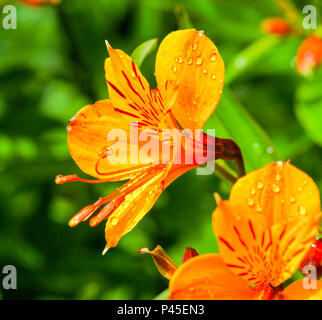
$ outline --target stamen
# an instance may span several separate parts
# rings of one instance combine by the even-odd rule
[[[78,181],[88,183],[101,183],[109,181],[110,180],[106,179],[92,180],[79,178],[76,174],[72,175],[67,175],[65,176],[61,175],[57,175],[55,179],[55,183],[58,184],[62,184],[70,182]]]
[[[91,227],[94,227],[98,225],[99,223],[108,218],[115,209],[120,206],[120,204],[124,201],[125,197],[126,196],[122,196],[122,197],[114,199],[102,208],[95,217],[91,218],[89,223]]]

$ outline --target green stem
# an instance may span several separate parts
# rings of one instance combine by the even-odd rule
[[[221,178],[224,178],[233,183],[235,183],[237,179],[237,178],[228,172],[225,168],[220,165],[216,163],[216,171]]]

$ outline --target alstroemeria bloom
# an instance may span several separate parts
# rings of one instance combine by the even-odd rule
[[[292,32],[292,28],[289,23],[285,20],[281,18],[277,17],[272,17],[274,18],[269,18],[263,21],[262,24],[262,29],[265,33],[269,34],[282,35],[287,35]]]
[[[83,209],[70,220],[69,225],[74,226],[80,222],[89,219],[94,212],[104,205],[97,215],[90,219],[90,225],[95,226],[103,220],[107,220],[105,232],[106,238],[106,250],[117,245],[122,236],[132,230],[143,217],[152,207],[164,189],[174,180],[184,173],[200,165],[195,159],[188,165],[184,160],[180,163],[173,163],[173,157],[166,163],[157,158],[148,160],[148,156],[131,161],[132,150],[142,150],[146,142],[132,141],[131,128],[136,127],[139,136],[143,130],[151,130],[150,139],[157,143],[162,140],[161,145],[167,144],[161,138],[161,130],[166,129],[176,129],[185,134],[185,129],[201,129],[214,110],[221,96],[224,76],[224,63],[214,43],[201,32],[193,29],[172,32],[161,42],[156,58],[155,72],[158,88],[153,91],[137,66],[127,54],[120,50],[115,50],[107,43],[107,48],[110,56],[105,62],[105,71],[110,99],[98,101],[93,105],[86,106],[77,113],[68,126],[68,146],[73,159],[84,172],[98,179],[92,181],[79,178],[75,175],[67,176],[57,176],[56,183],[63,183],[71,181],[97,182],[114,181],[129,179],[122,187],[106,197],[100,198],[93,204]],[[206,141],[210,140],[210,145],[217,147],[210,152],[204,162],[212,161],[216,158],[232,159],[239,148],[229,140],[213,138],[201,133],[201,137],[190,135],[190,140],[194,142],[193,150],[197,149],[203,153]],[[126,134],[118,142],[118,148],[124,155],[121,163],[111,163],[110,158],[117,153],[107,138],[111,132],[116,129]],[[186,149],[186,145],[180,145],[179,149]]]
[[[28,3],[28,4],[36,6],[38,5],[49,4],[56,4],[60,3],[61,0],[19,0],[22,2]]]
[[[308,37],[303,41],[298,50],[296,58],[296,67],[299,73],[306,75],[311,73],[313,69],[317,67],[321,63],[322,59],[322,40],[319,36],[313,35]]]
[[[318,223],[321,215],[319,190],[311,178],[306,174],[288,163],[279,162],[270,164],[249,174],[238,180],[233,187],[228,201],[223,201],[216,195],[218,205],[213,214],[213,228],[218,241],[220,254],[205,254],[191,259],[176,270],[170,280],[170,299],[322,299],[322,281],[316,280],[312,284],[309,280],[305,289],[305,279],[295,281],[283,290],[282,284],[291,277],[298,268],[310,249],[318,233]]]

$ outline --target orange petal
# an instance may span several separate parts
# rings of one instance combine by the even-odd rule
[[[299,73],[306,75],[311,73],[313,68],[317,67],[321,63],[322,57],[322,39],[319,37],[314,35],[310,36],[303,41],[298,50],[296,60],[296,67]]]
[[[203,254],[189,260],[180,266],[179,267],[171,278],[169,285],[170,294],[169,299],[176,300],[243,300],[258,299],[260,296],[260,292],[247,284],[244,280],[237,276],[227,268],[221,257],[217,254]]]
[[[322,300],[322,281],[320,280],[316,280],[316,288],[310,288],[306,289],[303,283],[303,279],[300,279],[295,281],[288,286],[287,287],[287,288],[282,291],[281,295],[281,299],[288,300]]]
[[[160,122],[165,115],[168,107],[169,101],[165,101],[158,90],[151,90],[149,84],[136,65],[128,55],[121,50],[117,49],[113,49],[108,43],[107,48],[110,56],[111,57],[105,60],[105,75],[108,86],[110,99],[112,100],[115,110],[121,114],[126,120],[138,121],[141,127],[145,128],[149,127],[158,128]]]
[[[166,253],[163,248],[159,245],[153,250],[151,252],[149,249],[145,248],[138,250],[139,253],[147,253],[151,254],[154,261],[159,271],[165,278],[170,279],[174,273],[177,268],[177,266]]]
[[[284,163],[279,161],[267,165],[244,176],[235,183],[231,191],[229,200],[235,205],[260,217],[266,227],[270,226],[276,223],[288,221],[291,217],[314,216],[320,213],[320,194],[318,188],[310,176],[292,165],[288,162]]]
[[[71,121],[68,127],[68,148],[74,160],[82,171],[90,175],[101,179],[114,180],[120,180],[127,179],[134,174],[139,172],[148,165],[141,158],[131,164],[130,152],[131,148],[130,143],[130,122],[126,121],[120,113],[116,112],[110,100],[101,100],[92,105],[88,105],[81,109]],[[117,161],[113,162],[109,161],[113,156],[114,152],[121,158],[120,149],[125,156],[122,158],[122,162]],[[111,130],[119,130],[115,133],[120,133],[120,137],[107,141],[108,134],[114,132]],[[120,151],[113,150],[117,143]],[[140,147],[135,144],[135,149]],[[138,144],[135,140],[133,143]],[[143,143],[139,141],[141,146]]]
[[[173,87],[178,86],[176,99],[171,110],[182,127],[191,129],[198,128],[202,128],[209,117],[212,114],[220,99],[223,87],[224,75],[224,63],[214,43],[200,31],[193,29],[174,31],[166,36],[160,45],[156,59],[156,67],[155,65],[157,84],[162,96],[167,99],[173,94]]]
[[[139,184],[142,179],[150,178],[143,184],[130,193],[125,195],[124,201],[120,205],[110,216],[106,224],[105,230],[106,244],[106,250],[117,245],[119,241],[126,233],[130,232],[152,207],[164,189],[164,181],[172,165],[160,165],[160,169],[152,172],[145,172],[137,176],[133,182],[133,184]]]
[[[310,177],[290,164],[274,163],[253,172],[238,180],[232,189],[229,202],[218,199],[218,206],[213,215],[213,221],[214,231],[218,241],[220,252],[227,265],[237,274],[253,284],[269,284],[276,286],[290,278],[296,270],[307,253],[318,232],[318,223],[320,216],[320,208],[319,191]],[[293,203],[293,190],[297,190],[296,204]],[[300,192],[296,189],[300,187]]]
[[[263,21],[262,26],[263,31],[268,34],[286,35],[290,33],[292,31],[292,27],[288,24],[288,22],[283,19],[278,17],[273,17],[275,18],[269,18]]]

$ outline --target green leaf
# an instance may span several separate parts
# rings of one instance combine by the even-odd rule
[[[169,289],[165,289],[165,290],[158,294],[153,300],[166,300],[169,295]]]
[[[218,107],[214,113],[206,123],[205,129],[215,128],[217,137],[224,138],[229,138],[235,141],[239,146],[243,155],[247,172],[251,171],[263,166],[273,161],[282,160],[273,143],[266,133],[237,100],[229,89],[225,88]]]
[[[295,111],[297,118],[299,122],[306,132],[311,139],[322,147],[322,93],[321,89],[322,83],[322,69],[320,72],[315,74],[313,77],[303,80],[302,84],[298,88],[296,94],[296,98]]]
[[[232,82],[237,78],[246,73],[252,66],[260,61],[264,55],[266,55],[273,49],[281,42],[281,38],[276,36],[265,36],[254,42],[249,46],[234,56],[226,68],[225,84],[228,84]]]
[[[181,5],[177,5],[175,8],[175,13],[178,27],[179,31],[181,29],[189,29],[194,28],[194,27],[187,12]]]
[[[152,52],[156,47],[158,40],[159,39],[151,39],[139,45],[133,52],[131,56],[134,62],[140,67],[147,56],[152,53]]]

